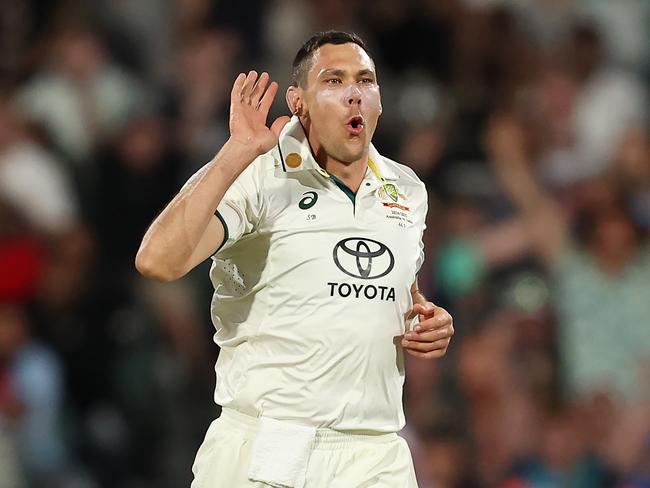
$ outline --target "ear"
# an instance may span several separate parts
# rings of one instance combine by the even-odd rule
[[[287,104],[292,114],[300,116],[303,110],[302,95],[302,88],[291,85],[287,90],[286,94],[286,98]]]

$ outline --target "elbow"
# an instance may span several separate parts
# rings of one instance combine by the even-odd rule
[[[167,266],[163,265],[160,261],[153,258],[141,249],[137,254],[135,260],[135,267],[140,274],[147,278],[162,282],[168,282],[173,281],[184,275],[182,273],[178,273],[171,269]]]

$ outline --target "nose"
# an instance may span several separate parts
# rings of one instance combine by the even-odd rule
[[[362,97],[360,89],[356,86],[353,85],[347,90],[346,95],[346,101],[348,105],[357,105],[361,104]]]

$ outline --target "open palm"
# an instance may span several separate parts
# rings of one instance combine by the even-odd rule
[[[253,146],[258,154],[262,154],[268,151],[277,144],[280,131],[289,120],[288,116],[283,116],[276,119],[269,128],[266,122],[270,108],[278,90],[278,84],[274,82],[269,83],[269,74],[264,72],[258,77],[257,71],[250,71],[247,75],[241,72],[234,82],[231,94],[230,121],[229,121],[231,137],[236,140]]]

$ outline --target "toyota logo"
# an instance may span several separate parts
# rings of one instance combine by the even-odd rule
[[[386,275],[393,269],[395,260],[393,254],[387,246],[375,240],[357,237],[353,237],[339,241],[334,248],[333,253],[333,258],[336,265],[341,271],[348,275],[356,278],[369,279],[374,279],[382,277]]]

